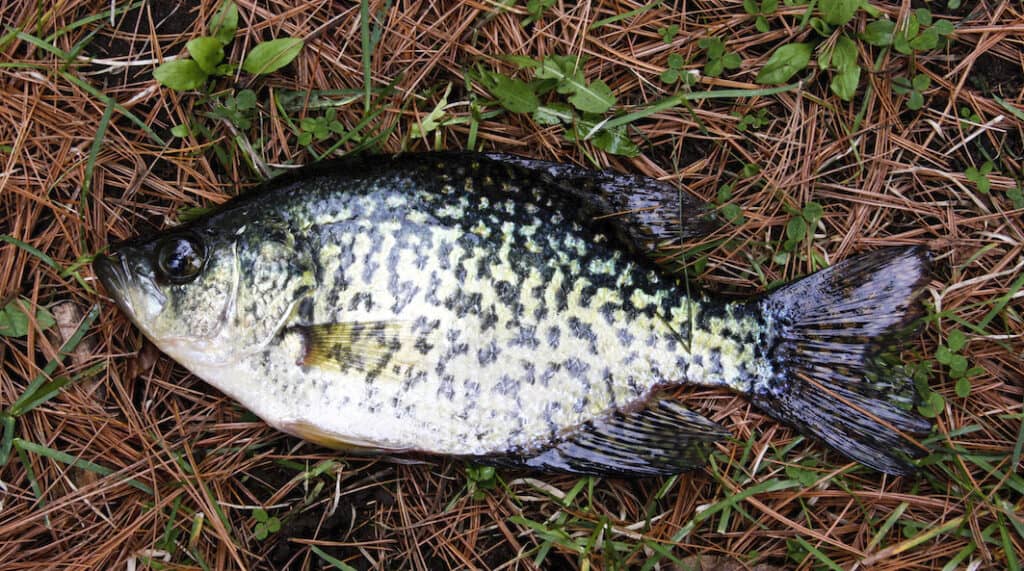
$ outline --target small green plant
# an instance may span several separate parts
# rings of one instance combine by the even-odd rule
[[[1007,191],[1007,196],[1012,202],[1014,209],[1020,209],[1024,208],[1024,186],[1018,184]]]
[[[325,140],[333,134],[341,135],[345,133],[344,127],[337,119],[337,110],[332,108],[327,110],[323,116],[317,117],[305,117],[300,122],[300,133],[298,137],[298,143],[305,146],[311,144],[314,140],[318,142]]]
[[[225,48],[232,40],[238,27],[238,8],[233,0],[226,0],[211,19],[210,26],[211,35],[192,39],[185,45],[190,57],[166,61],[154,70],[153,76],[162,85],[178,91],[184,91],[196,89],[206,84],[211,77],[230,75],[236,71],[235,66],[225,62]],[[268,74],[285,66],[295,58],[303,47],[303,39],[286,37],[257,44],[247,55],[241,66],[244,71],[254,75]]]
[[[33,314],[40,330],[46,330],[53,326],[56,322],[52,314],[45,307],[39,306],[33,312],[31,301],[23,297],[16,297],[0,309],[0,336],[7,337],[23,337],[27,335],[30,329],[30,322],[29,315]]]
[[[787,223],[785,231],[786,238],[782,244],[782,251],[776,254],[772,260],[778,264],[785,264],[789,259],[790,254],[796,250],[799,244],[807,238],[812,237],[814,229],[822,218],[824,213],[823,207],[818,202],[808,202],[802,209],[798,210],[792,207],[784,207],[793,216]],[[824,262],[816,259],[815,262]]]
[[[967,179],[975,184],[978,191],[983,194],[989,194],[991,187],[991,182],[988,177],[994,169],[994,163],[990,160],[986,160],[980,168],[971,166],[966,169],[964,174]]]
[[[906,107],[912,110],[919,110],[924,104],[924,97],[923,92],[929,88],[931,83],[930,77],[924,74],[916,74],[913,79],[908,79],[904,77],[898,77],[893,80],[893,92],[900,95],[908,95]]]
[[[741,65],[742,61],[738,54],[731,52],[727,52],[725,43],[722,39],[715,37],[709,37],[698,40],[698,46],[707,51],[707,62],[704,66],[703,71],[704,75],[712,77],[718,77],[727,69],[738,69]]]
[[[835,71],[830,83],[830,88],[841,100],[850,101],[855,93],[859,84],[861,69],[858,63],[858,55],[856,43],[846,35],[840,35],[832,49],[827,52],[821,57],[819,62],[823,68],[830,69]]]
[[[263,508],[258,508],[253,511],[253,517],[256,522],[253,532],[255,538],[261,541],[265,539],[271,534],[278,532],[281,528],[281,521],[276,517],[271,517]]]
[[[729,184],[724,184],[719,187],[716,198],[716,203],[719,207],[719,212],[724,219],[730,223],[736,225],[742,225],[746,220],[744,215],[740,206],[734,203],[727,203],[733,196],[733,185]]]
[[[667,59],[667,69],[658,78],[663,82],[669,84],[674,84],[682,81],[688,85],[693,85],[697,80],[695,74],[685,69],[686,62],[680,54],[676,53],[671,53]]]
[[[778,0],[744,0],[743,5],[745,11],[748,15],[755,16],[755,26],[756,30],[762,33],[766,33],[770,30],[770,26],[765,16],[773,14],[778,8]]]
[[[493,466],[466,465],[466,475],[467,481],[466,485],[467,493],[474,501],[479,501],[484,499],[487,491],[495,489],[498,483],[496,471]]]
[[[937,350],[935,356],[936,361],[948,367],[950,378],[955,380],[955,391],[958,397],[965,398],[970,395],[971,387],[970,378],[981,374],[985,371],[979,367],[968,368],[968,361],[960,352],[966,344],[966,337],[962,331],[954,330],[949,333],[944,344],[940,345]]]
[[[521,23],[521,27],[525,27],[533,23],[542,19],[544,13],[555,5],[556,0],[528,0],[526,7],[528,15]]]
[[[965,106],[961,106],[959,110],[960,124],[961,129],[969,129],[974,124],[980,124],[982,121],[981,117],[969,107]]]
[[[672,42],[678,34],[680,30],[680,26],[673,24],[668,26],[664,27],[658,29],[658,33],[661,37],[663,42],[667,44]]]
[[[244,89],[233,95],[228,95],[221,100],[215,101],[215,105],[209,117],[227,120],[241,130],[248,130],[252,125],[253,116],[257,105],[257,97],[254,91],[250,89]]]
[[[736,127],[738,131],[743,132],[750,130],[756,130],[769,124],[771,120],[769,116],[767,108],[761,108],[751,113],[743,114],[734,111],[732,115],[740,119]]]
[[[565,124],[565,139],[576,142],[589,141],[596,147],[611,153],[633,157],[640,151],[629,138],[624,124],[607,128],[603,115],[612,109],[616,102],[616,97],[607,84],[600,79],[589,81],[584,78],[582,70],[583,59],[572,56],[553,55],[538,61],[527,57],[513,56],[505,58],[521,67],[533,70],[534,80],[529,82],[481,68],[469,76],[490,92],[500,106],[509,111],[519,113],[530,113],[539,124],[550,125]],[[542,103],[542,98],[546,99],[554,94],[556,100]]]

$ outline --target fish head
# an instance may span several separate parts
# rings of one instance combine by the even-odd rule
[[[229,365],[263,348],[293,315],[312,278],[306,256],[297,251],[294,237],[277,225],[256,220],[243,222],[232,216],[222,221],[215,217],[201,220],[148,237],[142,237],[112,246],[107,253],[96,258],[93,263],[96,274],[114,300],[148,338],[163,351],[192,370]]]

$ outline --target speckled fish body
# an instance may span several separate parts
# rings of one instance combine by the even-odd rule
[[[162,350],[277,428],[325,445],[367,451],[419,451],[580,473],[617,474],[669,473],[702,463],[703,443],[723,437],[723,428],[658,395],[657,388],[682,383],[724,386],[749,395],[772,415],[828,440],[814,415],[792,410],[814,402],[804,395],[794,406],[789,391],[806,390],[790,373],[804,371],[840,384],[866,362],[865,335],[886,331],[905,321],[906,306],[921,278],[922,258],[915,250],[865,260],[860,267],[788,294],[734,303],[686,295],[687,289],[647,261],[650,248],[672,236],[672,223],[682,232],[705,230],[706,217],[697,204],[656,181],[504,156],[451,153],[377,157],[318,167],[277,181],[227,204],[207,216],[160,235],[119,246],[96,267],[107,288],[137,324]],[[817,330],[820,362],[800,362],[811,339],[787,339],[786,322],[800,322],[799,296],[852,295],[845,277],[870,275],[875,268],[895,264],[906,274],[883,284],[898,306],[884,307],[888,321],[846,323],[838,339]],[[908,400],[904,381],[876,377],[870,392],[901,404]],[[896,407],[880,409],[871,402],[873,411],[915,433],[922,424]],[[853,423],[838,438],[865,440],[856,430],[877,428]],[[880,469],[899,472],[907,463],[876,461]],[[826,318],[844,319],[842,308],[823,312]],[[899,437],[900,451],[913,452]]]

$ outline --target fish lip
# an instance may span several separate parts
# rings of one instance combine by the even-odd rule
[[[132,308],[127,298],[130,275],[125,258],[119,254],[101,255],[94,259],[92,263],[94,272],[107,291],[110,297],[128,314],[132,316]]]

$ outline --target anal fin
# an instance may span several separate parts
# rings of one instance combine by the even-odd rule
[[[706,463],[709,443],[725,438],[730,434],[721,426],[689,410],[672,400],[658,400],[644,409],[627,413],[616,412],[578,427],[562,439],[548,446],[519,453],[475,458],[480,462],[494,465],[587,475],[622,477],[669,475],[700,467]]]

